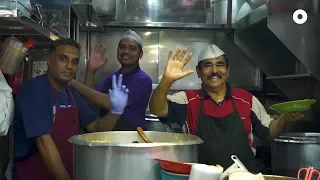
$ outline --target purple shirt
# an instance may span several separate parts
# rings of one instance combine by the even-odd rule
[[[146,127],[145,116],[145,112],[148,105],[149,99],[152,92],[152,80],[149,75],[148,75],[137,66],[136,68],[129,72],[123,75],[123,80],[122,84],[126,85],[129,90],[128,101],[130,104],[126,107],[123,115],[125,119],[129,120],[129,123],[136,127],[141,127],[145,129]],[[121,72],[119,68],[119,70],[115,72],[110,74],[101,84],[97,85],[95,89],[100,92],[104,93],[108,93],[108,89],[112,89],[112,75],[114,74],[118,76]]]

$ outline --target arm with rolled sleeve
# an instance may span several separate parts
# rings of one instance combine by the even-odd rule
[[[128,101],[128,97],[129,89],[122,85],[122,75],[119,75],[118,79],[117,81],[117,76],[113,75],[112,80],[112,89],[109,89],[109,96],[111,107],[112,105],[111,109],[106,116],[100,119],[95,121],[91,120],[91,122],[83,122],[84,125],[88,124],[86,127],[87,131],[91,132],[95,132],[106,131],[112,130],[116,123],[119,118],[123,113]],[[89,116],[91,117],[88,106],[87,107],[83,101],[83,106],[82,104],[83,111],[85,111],[89,114],[80,114],[85,117]]]
[[[278,137],[285,128],[287,124],[288,120],[287,114],[282,114],[279,118],[275,120],[270,117],[270,115],[268,115],[264,107],[263,106],[256,97],[253,97],[253,109],[257,115],[261,122],[264,126],[269,128],[269,136],[266,138],[271,139],[273,139]]]
[[[86,73],[84,84],[78,82],[74,80],[70,81],[70,85],[77,89],[85,98],[87,102],[87,104],[92,105],[94,104],[107,109],[110,109],[111,106],[109,102],[109,98],[108,95],[105,95],[105,88],[108,82],[112,81],[111,80],[112,75],[110,75],[94,88],[95,71],[90,70],[88,69]]]
[[[274,123],[277,123],[277,120],[275,120],[272,118],[270,116],[266,111],[265,109],[258,99],[254,96],[252,98],[252,121],[253,131],[259,138],[264,139],[272,139],[278,136],[278,132],[277,134],[274,130]]]
[[[75,93],[75,96],[77,100],[77,103],[79,115],[79,120],[81,127],[85,128],[88,132],[99,132],[108,131],[112,130],[120,116],[120,114],[114,114],[110,112],[107,115],[100,119],[99,118],[89,107],[86,103],[84,99],[80,96],[80,94]],[[106,123],[101,123],[101,122],[105,122]]]
[[[96,87],[96,90],[92,89],[85,85],[75,80],[70,81],[70,85],[82,94],[86,99],[90,100],[90,104],[94,103],[95,104],[101,107],[103,107],[107,109],[111,109],[111,104],[109,95],[105,93],[102,93],[105,89],[106,82],[109,81],[109,76],[106,80]],[[128,96],[128,101],[127,105],[132,105],[138,102],[142,99],[144,99],[141,97],[150,97],[152,90],[152,80],[150,79],[136,79],[133,81],[135,82],[128,85],[127,88],[131,90]]]
[[[50,118],[50,112],[53,112],[48,109],[48,100],[45,95],[37,94],[37,88],[25,88],[20,97],[19,107],[20,109],[25,131],[27,138],[35,138],[39,153],[43,162],[51,174],[57,179],[71,180],[62,162],[61,157],[54,142],[51,137],[51,132],[52,122]]]
[[[160,121],[164,124],[174,124],[174,123],[178,124],[182,127],[184,125],[187,118],[187,99],[186,95],[184,91],[182,91],[171,95],[167,95],[167,101],[168,111],[167,115],[159,118]]]
[[[95,90],[73,79],[73,80],[69,82],[69,86],[70,85],[83,95],[86,99],[89,105],[94,104],[104,108],[109,109],[111,108],[111,104],[110,102],[109,95],[101,92],[102,91],[100,87],[99,89],[100,91]]]

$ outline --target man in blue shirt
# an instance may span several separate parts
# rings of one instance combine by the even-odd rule
[[[137,33],[131,30],[127,30],[121,37],[118,45],[117,54],[118,61],[121,65],[120,69],[106,77],[105,80],[95,87],[94,79],[96,71],[103,66],[107,62],[103,58],[107,49],[101,45],[96,46],[94,50],[91,54],[89,60],[84,84],[89,87],[99,92],[108,94],[108,90],[111,86],[111,80],[113,75],[123,74],[123,84],[127,86],[130,90],[130,93],[128,99],[128,103],[123,114],[117,122],[113,130],[125,130],[132,131],[139,127],[146,129],[145,112],[148,105],[149,99],[152,92],[152,81],[149,75],[147,75],[141,68],[140,70],[139,61],[143,55],[143,40]],[[99,103],[99,98],[91,97],[84,95],[90,102],[101,106],[102,116],[106,113],[105,111],[110,109],[110,102],[105,100],[103,104]],[[84,91],[84,89],[75,88],[80,92]]]
[[[16,104],[15,120],[13,129],[14,133],[14,151],[13,174],[14,179],[23,180],[71,180],[73,175],[73,148],[71,143],[67,143],[70,137],[79,133],[79,125],[88,132],[107,131],[112,129],[122,113],[127,103],[128,93],[129,90],[122,84],[122,75],[119,75],[118,83],[113,75],[110,100],[111,106],[111,110],[107,115],[100,119],[94,114],[80,94],[73,88],[68,85],[75,75],[77,70],[80,56],[80,48],[78,43],[71,39],[61,39],[52,43],[48,60],[48,67],[47,74],[42,75],[25,82],[17,95]]]

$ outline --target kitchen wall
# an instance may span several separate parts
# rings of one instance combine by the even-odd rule
[[[187,67],[195,70],[196,61],[199,51],[208,44],[215,43],[222,47],[228,55],[232,66],[230,80],[234,86],[241,87],[248,89],[260,89],[261,85],[261,76],[260,69],[253,64],[244,53],[241,52],[233,43],[233,37],[221,31],[205,30],[175,30],[135,29],[145,40],[144,56],[141,62],[142,69],[148,73],[156,86],[161,78],[166,61],[169,48],[175,49],[179,47],[186,47],[195,55]],[[128,21],[139,21],[143,20],[163,22],[182,22],[216,24],[226,24],[227,20],[227,0],[220,0],[216,1],[212,0],[153,0],[149,1],[141,0],[109,0],[108,3],[117,2],[117,19]],[[69,33],[69,9],[68,4],[71,0],[57,0],[53,1],[39,0],[31,0],[32,4],[38,4],[42,5],[43,10],[41,11],[47,23],[51,25],[61,33],[67,37]],[[126,29],[116,29],[106,27],[105,33],[93,33],[89,37],[90,44],[93,45],[98,42],[103,42],[108,48],[108,56],[110,60],[106,66],[98,72],[95,82],[100,82],[106,76],[120,67],[116,58],[116,50],[119,39],[121,35]],[[32,77],[32,65],[34,61],[46,61],[47,51],[41,47],[49,44],[37,42],[37,50],[33,50],[29,52],[29,61],[25,62],[25,72],[24,76],[26,80]],[[77,76],[77,80],[83,80],[85,71],[87,50],[86,45],[87,36],[85,32],[81,32],[78,35],[82,50],[80,66]],[[0,137],[0,180],[4,179],[3,175],[8,161],[8,137]],[[175,90],[199,88],[200,83],[199,78],[194,74],[174,84]],[[233,0],[232,10],[233,23],[238,18],[238,11],[245,2],[245,0]],[[108,22],[111,19],[105,18]]]
[[[253,64],[245,54],[234,44],[232,35],[229,35],[222,31],[204,30],[183,30],[161,29],[157,30],[153,29],[134,29],[144,40],[144,53],[143,57],[140,61],[140,66],[152,79],[155,88],[161,79],[167,60],[169,49],[175,50],[180,47],[186,47],[189,51],[193,53],[193,57],[185,68],[195,70],[197,63],[199,52],[208,45],[215,43],[225,51],[229,58],[231,66],[229,79],[233,86],[251,90],[257,90],[261,89],[261,73],[259,68]],[[116,53],[117,48],[121,35],[129,28],[106,28],[105,32],[101,33],[93,33],[87,37],[85,32],[80,32],[79,39],[82,49],[87,49],[86,46],[87,40],[89,37],[89,43],[92,47],[97,43],[102,43],[108,47],[107,57],[111,60],[96,74],[96,83],[100,82],[110,73],[121,67],[117,60]],[[201,82],[195,73],[183,79],[178,81],[172,86],[171,90],[196,89],[200,87]],[[82,81],[84,80],[87,60],[86,57],[87,50],[81,50],[81,59],[76,79]]]
[[[227,24],[227,12],[228,0],[147,0],[110,0],[108,1],[93,1],[93,5],[98,13],[103,24],[107,24],[111,21],[140,22],[163,22],[167,23],[169,22],[209,24]],[[258,6],[252,4],[261,4],[264,0],[232,0],[232,22],[234,22],[248,13]],[[73,0],[77,2],[88,1],[86,0]]]

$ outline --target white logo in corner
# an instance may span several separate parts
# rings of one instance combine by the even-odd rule
[[[301,9],[299,9],[295,11],[292,16],[293,17],[293,21],[297,24],[303,25],[301,24],[303,24],[307,21],[308,17],[307,13],[305,13],[307,12]]]

